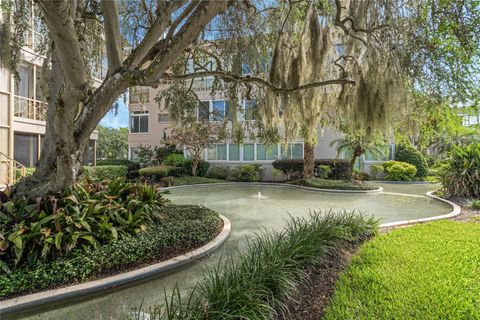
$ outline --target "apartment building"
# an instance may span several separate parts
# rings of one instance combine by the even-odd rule
[[[35,7],[32,3],[30,14],[30,22],[25,36],[26,42],[21,51],[21,57],[17,67],[18,79],[13,73],[6,69],[0,68],[0,185],[13,184],[16,180],[16,169],[35,166],[40,156],[46,125],[46,113],[47,107],[45,87],[42,81],[42,67],[44,59],[39,53],[39,46],[43,40],[44,36],[41,32],[40,21],[35,14]],[[90,144],[84,160],[86,164],[94,164],[96,143],[99,133],[95,131],[91,136]],[[100,67],[96,72],[95,77],[99,79],[103,78],[105,71]]]
[[[162,85],[157,88],[137,87],[130,91],[129,100],[129,133],[128,137],[129,153],[129,159],[136,160],[136,151],[139,146],[159,146],[164,136],[174,124],[170,120],[168,112],[164,107],[156,102],[155,98],[162,89]],[[243,144],[237,144],[229,140],[212,145],[204,151],[203,159],[215,166],[227,166],[232,167],[242,164],[259,164],[263,166],[267,179],[270,175],[273,161],[277,159],[303,159],[303,140],[297,140],[287,146],[280,144],[273,146],[267,146],[259,141],[246,138]],[[196,92],[200,101],[196,114],[199,119],[215,122],[224,121],[228,115],[228,101],[220,91],[212,96],[211,89],[213,78],[193,79],[192,89]],[[330,128],[323,128],[319,127],[317,143],[315,150],[315,159],[331,159],[336,157],[337,153],[336,149],[330,146],[331,141],[342,137],[342,133]],[[247,117],[249,108],[255,108],[255,103],[248,100],[240,101],[243,109],[239,118],[243,118],[243,121],[255,121],[255,119]]]

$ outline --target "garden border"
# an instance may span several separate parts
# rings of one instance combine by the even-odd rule
[[[211,253],[220,247],[226,241],[230,234],[231,230],[231,223],[229,219],[224,216],[219,214],[223,222],[223,229],[212,241],[201,247],[194,250],[168,260],[127,272],[104,278],[65,287],[21,296],[1,301],[0,302],[0,315],[4,316],[32,309],[48,303],[53,303],[69,299],[75,299],[81,297],[108,290],[143,280],[147,278],[160,275],[178,268],[197,260]]]
[[[384,190],[381,186],[376,189],[372,190],[352,190],[330,189],[324,189],[297,185],[284,183],[255,182],[223,182],[221,183],[206,183],[186,185],[167,187],[161,189],[166,190],[171,190],[183,188],[195,187],[199,186],[200,187],[208,186],[237,185],[253,186],[257,185],[266,186],[278,186],[294,188],[302,189],[307,190],[328,193],[364,193],[368,194],[375,193],[380,193]]]
[[[461,208],[458,204],[432,194],[436,191],[431,191],[426,193],[426,196],[435,200],[443,202],[449,204],[454,209],[450,213],[442,215],[424,218],[415,219],[411,220],[407,220],[381,224],[380,227],[382,229],[387,229],[417,224],[422,223],[432,222],[433,221],[446,219],[453,218],[457,216],[461,213]]]

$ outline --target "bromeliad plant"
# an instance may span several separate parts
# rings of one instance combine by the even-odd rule
[[[10,200],[7,193],[1,193],[0,206],[0,267],[7,271],[16,266],[23,265],[33,265],[38,259],[47,260],[54,259],[66,255],[75,249],[89,250],[102,244],[145,231],[152,222],[154,212],[167,201],[156,187],[145,183],[129,183],[119,179],[106,183],[88,184],[84,186],[76,185],[62,196],[37,199],[37,203],[29,203],[24,199]]]

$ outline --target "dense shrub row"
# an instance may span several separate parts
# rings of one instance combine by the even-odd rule
[[[121,165],[104,165],[102,166],[84,166],[82,176],[81,174],[81,179],[85,179],[94,182],[100,182],[104,180],[112,180],[120,178],[125,178],[128,170],[127,166]]]
[[[207,173],[207,177],[214,179],[222,179],[231,181],[246,182],[252,182],[261,181],[263,176],[263,169],[261,165],[251,164],[246,164],[237,166],[232,169],[226,166],[215,166],[210,169]]]
[[[73,189],[58,197],[47,197],[32,204],[21,198],[10,200],[7,193],[0,193],[0,266],[6,271],[27,265],[32,266],[36,265],[39,260],[48,261],[54,260],[67,255],[77,248],[85,251],[98,246],[127,236],[137,234],[147,229],[152,222],[153,212],[158,210],[166,201],[158,190],[154,186],[138,183],[127,183],[120,179],[103,184],[76,185]]]
[[[9,273],[4,273],[0,278],[0,299],[18,294],[31,292],[67,283],[84,281],[104,272],[121,270],[133,265],[171,257],[198,247],[212,240],[218,232],[221,221],[218,214],[204,207],[196,206],[180,206],[166,205],[160,209],[159,214],[154,215],[154,221],[148,232],[142,232],[137,235],[123,238],[108,244],[102,245],[95,249],[90,249],[85,252],[76,250],[66,257],[48,262],[40,261],[33,267],[24,267],[13,270]]]
[[[325,177],[325,175],[328,179],[341,180],[346,180],[351,178],[351,172],[350,165],[348,160],[340,160],[342,159],[335,160],[321,159],[323,160],[317,159],[315,162],[315,176],[320,176]],[[282,172],[287,178],[287,180],[293,179],[297,179],[303,176],[303,160],[302,159],[298,160],[277,160],[272,163],[273,167],[282,171]],[[325,174],[325,166],[330,167],[330,171],[327,176],[327,174]]]
[[[140,163],[125,159],[107,159],[105,160],[97,160],[96,165],[97,166],[119,166],[119,165],[127,167],[127,171],[136,170],[140,169]]]
[[[140,169],[139,172],[140,176],[150,178],[153,180],[157,181],[161,178],[169,176],[180,176],[182,172],[182,169],[174,166],[169,166],[163,165],[161,166],[149,167]]]
[[[183,301],[179,292],[175,292],[171,298],[166,299],[166,307],[155,308],[151,315],[151,319],[171,320],[178,319],[218,320],[223,319],[276,319],[279,313],[286,311],[287,304],[293,297],[297,288],[306,278],[306,268],[322,265],[348,245],[366,240],[376,232],[377,223],[374,219],[351,213],[320,213],[312,213],[308,218],[293,218],[282,231],[274,233],[262,233],[248,243],[248,249],[237,256],[229,259],[215,269],[208,271],[199,286]]]
[[[423,154],[419,151],[409,146],[399,145],[395,151],[395,160],[400,162],[404,162],[412,165],[416,167],[416,172],[415,177],[419,178],[423,178],[427,176],[429,169],[427,160]]]

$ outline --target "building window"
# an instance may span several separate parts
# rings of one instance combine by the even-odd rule
[[[227,160],[226,150],[226,144],[214,144],[209,146],[208,150],[207,159],[210,160]]]
[[[19,134],[15,133],[14,136],[14,159],[19,162],[23,165],[27,167],[34,167],[38,161],[38,136],[36,135]]]
[[[290,143],[286,146],[283,144],[281,144],[281,155],[280,155],[282,159],[303,159],[303,143]]]
[[[209,106],[210,105],[208,101],[203,101],[199,103],[198,110],[198,119],[200,120],[209,121],[209,117],[210,113]]]
[[[224,100],[216,100],[214,101],[213,102],[213,121],[224,121],[226,116],[227,113],[228,115],[228,101]]]
[[[270,160],[274,160],[278,159],[278,145],[265,146],[264,144],[257,144],[257,149],[256,156],[257,154],[256,160],[263,161]]]
[[[158,113],[158,122],[163,123],[168,123],[170,121],[169,114],[167,113]]]
[[[149,87],[134,87],[130,89],[129,98],[129,102],[132,103],[148,103],[149,101]]]
[[[31,99],[35,98],[34,97],[34,88],[33,73],[33,69],[23,66],[18,66],[17,71],[19,78],[15,80],[15,95]]]
[[[246,161],[254,161],[255,159],[255,151],[254,144],[244,144],[243,147],[243,160]]]
[[[229,144],[229,161],[239,161],[240,159],[240,145],[236,144]]]
[[[136,112],[131,112],[130,117],[130,132],[133,133],[148,133],[148,111],[134,111]]]

